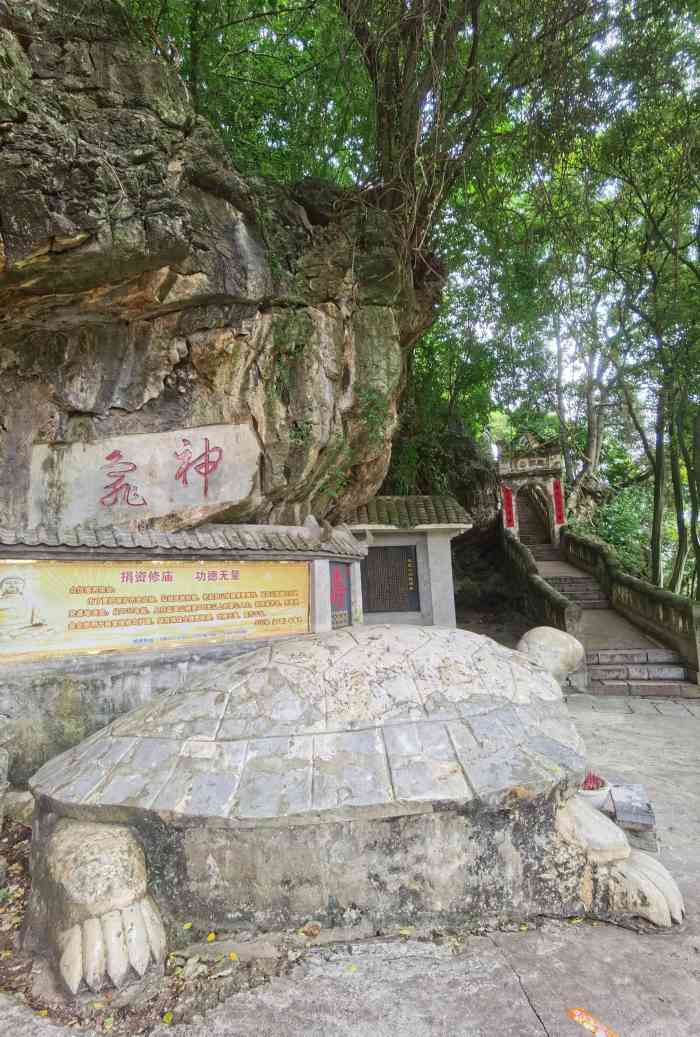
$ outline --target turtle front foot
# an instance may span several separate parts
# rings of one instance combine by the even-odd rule
[[[585,851],[587,866],[581,884],[581,899],[591,914],[612,918],[638,916],[661,928],[667,928],[682,922],[685,911],[682,896],[675,881],[664,866],[650,854],[630,847],[625,832],[603,813],[575,795],[560,812],[558,820],[559,829],[566,839],[574,842]]]
[[[32,897],[37,896],[37,909],[43,910],[47,925],[45,940],[63,981],[72,995],[77,994],[83,981],[91,991],[98,992],[110,983],[118,989],[137,977],[142,977],[151,966],[163,964],[166,952],[166,935],[158,909],[147,893],[146,864],[142,847],[132,831],[126,827],[61,819],[52,831],[36,875]]]

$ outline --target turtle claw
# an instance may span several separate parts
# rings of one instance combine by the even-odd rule
[[[66,985],[73,995],[77,993],[83,980],[91,991],[98,994],[109,981],[117,989],[123,987],[129,979],[131,969],[139,978],[144,975],[152,963],[161,964],[165,956],[165,933],[157,909],[147,896],[125,908],[112,910],[99,917],[91,917],[80,925],[75,925],[59,936],[59,970]]]
[[[104,985],[106,966],[106,952],[100,919],[94,916],[88,919],[82,926],[83,956],[83,975],[88,987],[95,993],[99,992]],[[60,962],[63,979],[70,985]]]
[[[627,860],[616,862],[610,869],[608,894],[614,914],[630,914],[639,916],[660,927],[667,928],[682,922],[685,912],[682,896],[674,880],[664,866],[649,854],[639,850],[633,850]]]

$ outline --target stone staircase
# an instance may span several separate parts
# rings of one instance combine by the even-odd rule
[[[612,647],[608,650],[591,651],[586,654],[591,694],[620,695],[700,697],[700,686],[691,681],[691,675],[682,657],[672,650],[663,648],[635,649],[617,649]]]
[[[522,543],[529,547],[541,544],[549,539],[547,526],[534,501],[526,494],[520,494],[518,498],[518,510],[519,538]]]
[[[583,609],[606,609],[610,607],[609,601],[596,580],[592,577],[582,574],[582,577],[556,576],[547,576],[547,582],[571,601],[577,604]]]
[[[549,566],[545,564],[540,573],[547,582],[571,601],[579,605],[584,612],[582,640],[586,640],[586,613],[590,610],[610,610],[610,645],[604,649],[599,648],[586,653],[589,688],[590,694],[618,696],[622,695],[700,698],[700,687],[696,682],[697,674],[690,672],[683,658],[677,653],[658,644],[645,636],[641,636],[641,642],[648,641],[648,646],[631,648],[615,645],[615,628],[621,621],[596,579],[583,571],[577,572],[569,565]],[[537,563],[562,562],[559,550],[550,543],[541,543],[543,537],[534,530],[521,542],[526,543]],[[596,621],[597,629],[606,628],[605,616]]]

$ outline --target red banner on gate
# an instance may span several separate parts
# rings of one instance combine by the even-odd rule
[[[501,489],[503,504],[505,523],[506,528],[513,528],[515,525],[513,498],[513,492],[511,488],[502,484]]]
[[[561,483],[559,479],[554,479],[552,484],[555,516],[555,521],[557,525],[563,525],[565,522],[565,517],[563,491]]]

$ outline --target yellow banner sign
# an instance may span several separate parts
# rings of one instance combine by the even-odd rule
[[[165,648],[184,644],[258,638],[303,633],[309,630],[309,562],[165,561],[0,561],[0,658],[7,659],[120,650]]]

